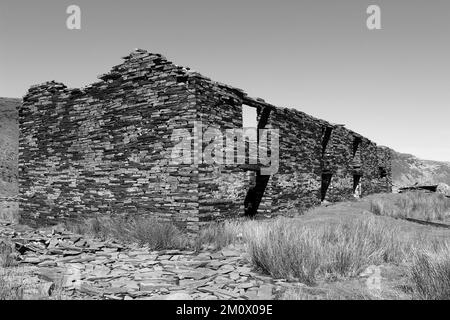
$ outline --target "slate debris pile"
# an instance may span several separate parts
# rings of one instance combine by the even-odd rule
[[[38,285],[39,290],[51,295],[56,286],[62,288],[64,295],[73,299],[111,299],[115,300],[146,299],[158,300],[171,299],[215,300],[220,299],[246,300],[251,299],[272,300],[278,292],[291,284],[282,281],[275,283],[272,278],[260,274],[252,269],[243,249],[239,247],[228,247],[217,252],[209,251],[198,252],[174,250],[152,251],[143,246],[119,244],[113,241],[102,241],[88,238],[60,229],[37,230],[7,223],[0,223],[0,238],[14,244],[19,265],[28,273],[27,280]]]

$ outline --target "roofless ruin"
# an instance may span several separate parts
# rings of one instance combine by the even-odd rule
[[[174,222],[179,226],[195,232],[203,222],[245,215],[277,215],[305,209],[325,201],[342,201],[356,196],[380,192],[390,192],[392,187],[391,166],[389,150],[346,128],[308,115],[298,110],[276,107],[259,99],[251,98],[242,90],[216,82],[199,74],[174,64],[161,55],[135,50],[97,82],[82,89],[70,89],[61,83],[49,82],[30,88],[19,110],[20,132],[19,159],[20,216],[23,222],[33,225],[53,224],[69,219],[80,219],[103,214],[131,214],[146,215]],[[204,163],[195,158],[208,147],[208,141],[193,139],[210,128],[222,130],[242,128],[244,124],[242,114],[245,109],[254,110],[258,129],[278,129],[277,170],[272,174],[262,174],[262,164],[251,162],[250,138],[246,140],[245,161]],[[173,152],[180,140],[174,138],[174,133],[184,130],[192,135],[192,151],[186,154],[192,161],[174,161]],[[256,146],[263,144],[260,135],[256,133]],[[233,152],[239,157],[237,143],[231,146]],[[202,125],[199,133],[197,123]],[[224,149],[230,148],[225,142]]]

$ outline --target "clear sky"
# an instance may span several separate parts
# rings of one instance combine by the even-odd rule
[[[50,80],[63,82],[70,87],[81,87],[95,81],[97,75],[107,72],[114,65],[121,63],[121,58],[136,47],[163,54],[174,63],[189,67],[215,80],[242,88],[252,95],[279,106],[293,107],[331,122],[343,124],[380,144],[427,159],[450,161],[450,0],[356,0],[352,1],[322,0],[271,1],[261,0],[163,0],[159,1],[145,0],[53,0],[26,1],[22,0],[2,0],[0,4],[0,97],[22,97],[30,85]],[[66,29],[67,7],[73,4],[80,6],[82,13],[81,31]],[[382,30],[370,30],[366,27],[367,7],[371,4],[380,5]]]

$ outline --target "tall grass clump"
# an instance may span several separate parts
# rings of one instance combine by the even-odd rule
[[[410,250],[412,245],[409,239],[401,236],[398,229],[390,223],[382,219],[374,217],[369,218],[365,217],[340,222],[316,225],[302,225],[301,221],[290,220],[283,217],[270,223],[261,223],[247,230],[245,236],[253,264],[264,272],[276,278],[296,279],[307,284],[314,284],[318,276],[352,276],[358,274],[365,266],[387,262],[401,262]]]
[[[17,277],[16,270],[14,267],[16,265],[15,260],[13,256],[13,248],[11,243],[0,240],[0,300],[21,300],[23,297],[23,284],[19,281],[21,277]]]
[[[370,202],[370,211],[377,215],[389,216],[396,218],[411,218],[429,221],[442,221],[450,217],[450,199],[441,194],[437,193],[432,194],[423,192],[406,192],[408,193],[394,194],[383,194],[373,197]]]
[[[15,265],[14,253],[13,252],[13,247],[11,243],[3,241],[0,240],[0,268],[6,268]]]
[[[303,282],[309,284],[314,283],[317,270],[320,266],[321,259],[319,249],[320,245],[318,237],[316,237],[313,230],[303,227],[295,228],[284,219],[279,219],[271,223],[261,223],[246,231],[245,237],[248,245],[248,250],[253,264],[264,272],[278,278],[298,278]]]
[[[18,274],[17,269],[13,268],[6,268],[0,267],[0,300],[24,300],[24,286],[23,282],[24,276],[20,274]]]
[[[72,223],[65,226],[75,233],[88,235],[105,240],[110,239],[115,239],[120,241],[137,243],[141,245],[146,245],[152,250],[177,249],[184,249],[188,244],[188,240],[187,235],[178,228],[172,222],[162,222],[153,218],[139,217],[96,217],[88,220],[82,223]]]
[[[68,223],[64,226],[74,233],[87,235],[104,240],[111,239],[115,239],[121,241],[138,243],[142,245],[146,245],[153,250],[176,249],[193,249],[198,251],[206,247],[215,250],[219,250],[229,245],[239,243],[243,244],[243,230],[250,227],[251,223],[256,225],[257,221],[238,219],[213,222],[202,225],[197,234],[190,234],[185,231],[178,228],[171,222],[162,222],[153,218],[139,217],[108,217],[104,216],[89,219],[83,222],[74,222]]]
[[[136,239],[139,244],[147,244],[152,250],[173,249],[182,249],[186,247],[188,241],[184,234],[173,224],[168,222],[161,222],[151,219],[139,219],[132,222],[131,227],[131,232],[130,234],[132,238]]]
[[[229,245],[242,242],[243,230],[247,227],[250,222],[245,222],[238,220],[227,220],[222,222],[213,222],[205,225],[201,227],[198,235],[195,240],[195,248],[198,250],[205,246],[212,246],[214,249],[219,250]]]
[[[446,300],[450,299],[450,245],[447,243],[433,250],[417,250],[414,254],[413,262],[410,268],[410,276],[415,288],[416,293],[420,299],[435,300]]]

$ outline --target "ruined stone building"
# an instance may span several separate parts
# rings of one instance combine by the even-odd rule
[[[100,81],[81,89],[70,89],[61,83],[49,82],[31,87],[25,97],[19,111],[20,134],[19,149],[19,183],[21,220],[29,224],[52,224],[69,219],[77,219],[103,214],[136,214],[152,216],[171,221],[192,231],[198,230],[202,222],[239,216],[260,214],[269,215],[283,214],[320,204],[323,200],[338,201],[352,198],[359,189],[363,195],[391,191],[391,167],[389,150],[344,127],[308,115],[298,110],[276,107],[259,99],[250,98],[242,90],[213,81],[199,74],[175,65],[159,54],[152,54],[142,50],[135,50],[109,72],[99,77]],[[261,175],[261,165],[234,164],[174,163],[170,161],[174,145],[173,132],[177,129],[193,130],[194,122],[222,129],[242,128],[242,108],[256,109],[258,128],[275,128],[279,130],[279,169],[274,175]]]

